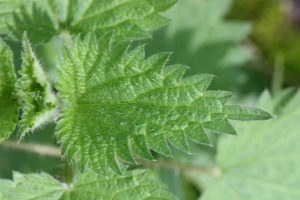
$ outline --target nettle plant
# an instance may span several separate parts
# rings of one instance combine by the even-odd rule
[[[145,58],[144,45],[130,46],[132,40],[149,37],[148,30],[164,25],[168,20],[157,13],[167,10],[175,4],[176,0],[88,0],[84,1],[50,0],[34,0],[26,1],[11,0],[0,3],[0,32],[5,34],[5,40],[22,41],[22,68],[19,72],[20,77],[16,78],[13,63],[13,53],[4,41],[0,41],[0,112],[0,136],[2,141],[8,138],[13,130],[17,129],[19,142],[29,133],[49,122],[56,122],[55,136],[61,147],[61,155],[67,162],[66,170],[68,175],[71,163],[74,167],[72,176],[66,177],[64,183],[45,173],[35,174],[23,174],[13,171],[13,180],[0,180],[0,199],[175,199],[177,198],[165,190],[164,184],[146,177],[147,170],[128,170],[126,164],[137,165],[140,158],[155,162],[151,150],[163,155],[171,157],[170,144],[184,152],[190,153],[187,139],[203,145],[211,145],[206,131],[232,135],[237,135],[229,120],[265,120],[273,117],[269,113],[261,109],[237,105],[227,105],[226,102],[234,95],[230,92],[206,90],[214,76],[205,74],[181,78],[189,67],[179,64],[167,66],[171,53],[159,53]],[[51,73],[46,72],[37,57],[34,49],[40,45],[54,39],[65,47],[56,50],[57,59]]]

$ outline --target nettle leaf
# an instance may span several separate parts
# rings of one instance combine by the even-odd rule
[[[18,99],[16,95],[16,76],[14,71],[13,60],[13,56],[12,52],[2,39],[0,39],[0,96],[0,128],[1,126],[0,133],[0,143],[4,139],[8,138],[10,134],[14,129],[17,123],[19,107],[18,103]]]
[[[159,53],[144,60],[144,47],[140,46],[131,51],[128,51],[129,42],[125,42],[112,46],[112,33],[107,34],[98,41],[93,33],[89,33],[82,41],[79,36],[74,39],[71,49],[65,48],[63,56],[58,65],[58,74],[57,87],[63,100],[67,102],[67,106],[62,109],[60,118],[57,127],[58,138],[62,143],[62,153],[66,155],[70,163],[75,154],[79,170],[83,171],[87,163],[95,172],[106,174],[107,166],[120,175],[117,158],[130,163],[135,163],[132,153],[146,159],[153,160],[149,148],[166,156],[171,156],[167,141],[184,152],[189,152],[186,136],[196,142],[210,145],[209,139],[205,133],[205,129],[211,130],[215,132],[236,135],[235,131],[227,119],[242,120],[257,120],[268,119],[272,117],[268,112],[259,109],[240,106],[228,106],[224,104],[232,97],[232,93],[221,91],[205,91],[213,77],[209,75],[198,75],[181,79],[187,67],[181,65],[165,66],[171,53]]]
[[[290,91],[286,90],[274,98],[273,100],[268,92],[265,92],[260,99],[260,106],[266,108],[272,108],[277,111],[276,105],[282,108],[276,119],[264,123],[256,122],[249,122],[243,125],[235,124],[235,127],[241,136],[235,139],[222,137],[219,142],[217,158],[218,164],[222,172],[220,177],[210,186],[201,199],[206,200],[211,200],[216,199],[220,200],[245,199],[267,199],[278,200],[285,199],[289,200],[300,199],[300,168],[299,170],[300,161],[299,157],[300,153],[300,147],[298,143],[300,139],[299,128],[300,108],[299,110],[300,91],[285,105],[277,104],[289,95]]]
[[[116,38],[132,38],[132,39],[149,37],[147,30],[159,27],[170,21],[157,13],[167,10],[178,1],[176,0],[162,0],[160,1],[154,0],[87,0],[83,1],[79,0],[32,0],[24,2],[17,0],[9,0],[1,3],[9,10],[0,9],[0,21],[0,32],[2,24],[2,33],[11,32],[11,37],[18,40],[22,37],[23,32],[27,31],[28,35],[32,42],[36,43],[49,41],[53,36],[62,34],[67,32],[74,36],[80,33],[85,33],[89,31],[94,31],[98,34],[102,34],[110,30],[115,30]]]
[[[56,104],[56,97],[52,92],[52,88],[50,83],[44,72],[33,51],[31,47],[28,38],[25,32],[23,39],[23,46],[22,59],[23,61],[22,66],[22,70],[19,72],[21,76],[18,83],[19,92],[22,102],[22,112],[23,110],[22,118],[19,123],[20,128],[19,131],[19,139],[20,141],[27,131],[31,131],[37,128],[43,124],[54,119],[54,111]]]
[[[53,200],[86,199],[92,200],[105,199],[125,200],[138,199],[159,199],[163,200],[172,199],[172,200],[177,198],[164,190],[165,186],[158,181],[144,178],[148,172],[140,170],[136,170],[134,171],[126,172],[123,177],[111,173],[106,177],[100,176],[90,171],[87,171],[83,174],[77,174],[73,183],[69,185],[59,182],[51,176],[45,173],[37,174],[30,174],[26,175],[16,172],[13,173],[13,177],[14,181],[0,179],[0,198],[3,200],[17,200],[15,199],[30,200],[34,199]]]

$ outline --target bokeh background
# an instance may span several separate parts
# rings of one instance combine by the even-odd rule
[[[238,138],[210,135],[215,147],[207,147],[190,143],[192,155],[187,155],[173,148],[174,158],[166,160],[176,167],[154,165],[153,169],[157,169],[159,178],[168,185],[170,191],[182,199],[296,199],[300,198],[300,181],[294,180],[299,178],[299,171],[296,166],[300,163],[299,149],[300,131],[297,121],[300,116],[289,111],[290,107],[294,108],[297,114],[298,106],[297,91],[300,81],[300,0],[185,0],[181,1],[165,14],[171,21],[168,25],[153,32],[153,38],[147,41],[146,49],[149,55],[162,51],[169,51],[174,52],[169,63],[181,63],[189,66],[186,76],[201,73],[208,73],[216,76],[209,89],[216,90],[226,90],[234,92],[236,96],[230,102],[263,108],[278,116],[275,120],[263,123],[255,122],[249,122],[234,124],[240,136]],[[204,166],[213,171],[208,172],[197,166]],[[239,178],[227,175],[231,173],[238,174]],[[158,157],[165,162],[166,158]],[[281,189],[286,191],[277,192]]]
[[[174,158],[167,158],[154,153],[157,161],[152,163],[140,159],[141,165],[135,166],[129,168],[151,168],[150,176],[161,180],[168,186],[168,190],[174,194],[180,199],[192,200],[197,199],[210,199],[214,200],[231,199],[300,199],[300,172],[297,167],[300,163],[300,152],[298,142],[300,138],[300,129],[297,122],[300,118],[300,98],[297,92],[300,82],[300,0],[181,0],[174,7],[164,14],[171,20],[169,24],[152,32],[153,37],[142,41],[137,41],[132,45],[145,43],[147,56],[163,51],[174,52],[168,64],[181,63],[190,67],[185,76],[189,76],[200,73],[213,74],[215,77],[209,89],[231,91],[237,95],[230,102],[253,106],[258,106],[278,116],[269,122],[246,122],[235,125],[239,137],[228,137],[210,134],[214,147],[204,146],[190,142],[192,155],[188,155],[172,147]],[[58,156],[43,155],[33,152],[29,149],[17,149],[7,143],[0,146],[0,178],[11,178],[13,170],[25,173],[45,171],[63,181],[65,162]],[[25,137],[24,143],[58,146],[53,135],[55,124],[50,124]],[[50,74],[52,69],[46,67],[52,65],[55,43],[52,39],[52,44],[47,44],[37,47],[38,57]],[[8,42],[14,52],[14,60],[16,67],[20,68],[20,43]],[[17,134],[12,134],[10,141],[15,141]]]

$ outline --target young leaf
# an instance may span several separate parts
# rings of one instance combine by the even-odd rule
[[[18,118],[18,99],[16,95],[16,78],[14,70],[13,61],[13,56],[12,52],[2,39],[0,39],[0,96],[0,134],[0,143],[4,139],[8,138],[10,134],[14,129],[16,125]]]
[[[205,128],[219,133],[236,134],[234,130],[228,121],[228,117],[232,112],[224,106],[226,102],[233,95],[229,92],[205,91],[213,77],[209,75],[198,75],[182,79],[181,78],[187,67],[181,65],[165,66],[170,54],[166,53],[161,53],[144,60],[144,49],[142,45],[131,51],[128,51],[128,43],[120,43],[112,48],[112,33],[107,34],[98,41],[93,33],[89,33],[82,41],[79,36],[74,39],[71,49],[64,48],[63,59],[59,61],[57,86],[62,99],[66,101],[67,106],[62,110],[57,129],[58,137],[62,144],[62,153],[67,155],[69,162],[76,154],[76,161],[81,172],[87,164],[95,171],[102,174],[106,174],[107,166],[117,173],[120,173],[117,160],[118,157],[126,162],[135,163],[132,152],[146,159],[152,159],[149,148],[166,156],[171,156],[167,140],[183,152],[190,152],[185,138],[188,137],[196,142],[209,145],[210,142],[205,132]],[[235,120],[245,120],[244,114],[247,113],[247,120],[259,120],[273,117],[264,111],[253,108],[239,107],[233,114]]]
[[[12,33],[11,37],[17,40],[21,38],[24,31],[28,31],[28,35],[32,42],[36,43],[49,41],[53,36],[67,32],[74,36],[80,33],[85,33],[92,30],[101,35],[110,30],[115,30],[118,39],[127,38],[145,38],[150,36],[147,32],[147,30],[159,27],[170,21],[157,13],[168,9],[177,2],[174,0],[164,0],[162,1],[152,0],[84,0],[86,1],[74,0],[70,1],[66,0],[32,0],[24,2],[20,1],[9,0],[1,3],[9,10],[3,10],[3,15],[0,15],[0,31],[2,26],[2,33],[7,33],[8,29]]]
[[[201,199],[206,200],[216,199],[220,200],[245,199],[270,199],[274,200],[289,199],[300,199],[300,170],[298,166],[300,165],[300,147],[298,143],[300,139],[299,128],[300,108],[299,110],[300,93],[299,90],[292,100],[285,106],[280,105],[281,110],[276,119],[264,123],[258,122],[250,122],[242,125],[236,124],[236,130],[240,133],[240,137],[234,139],[222,137],[219,142],[217,158],[218,164],[222,172],[220,177],[210,186]],[[264,93],[260,99],[261,107],[277,109],[272,106],[278,104],[278,96],[273,101],[269,93]]]
[[[25,133],[36,128],[49,121],[54,119],[53,115],[56,104],[56,98],[52,92],[51,86],[31,47],[28,39],[25,32],[23,39],[23,48],[24,52],[22,54],[23,63],[22,64],[22,69],[20,73],[22,77],[20,78],[18,83],[19,93],[22,99],[22,112],[23,110],[22,118],[19,123],[20,128],[18,137],[20,141],[25,134]]]
[[[37,174],[30,174],[26,175],[16,172],[13,173],[13,177],[14,181],[6,180],[0,180],[0,199],[7,200],[14,200],[18,199],[27,200],[35,199],[52,200],[86,199],[92,200],[103,199],[117,199],[122,200],[141,199],[162,199],[160,200],[176,199],[177,198],[164,190],[165,186],[161,183],[155,180],[146,179],[145,177],[147,172],[140,170],[136,170],[125,173],[122,177],[109,173],[108,177],[109,178],[97,175],[90,171],[87,171],[83,174],[78,174],[74,181],[70,186],[59,182],[49,175],[45,173]]]

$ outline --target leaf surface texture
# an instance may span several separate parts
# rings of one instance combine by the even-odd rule
[[[57,126],[58,137],[62,144],[62,153],[67,155],[69,162],[75,155],[80,171],[83,171],[87,163],[94,171],[105,174],[108,166],[116,172],[120,174],[117,158],[130,163],[135,163],[132,153],[146,159],[153,160],[149,148],[166,156],[171,156],[167,141],[184,152],[189,152],[187,137],[198,143],[210,145],[210,141],[205,132],[206,129],[219,133],[235,135],[235,131],[227,119],[244,120],[257,120],[268,119],[272,117],[269,113],[260,109],[233,105],[229,106],[224,104],[233,96],[230,92],[218,91],[206,91],[208,86],[212,79],[211,75],[198,75],[182,79],[183,74],[188,67],[180,65],[165,66],[171,53],[159,53],[144,60],[144,49],[142,45],[128,52],[128,42],[112,45],[112,33],[107,34],[98,41],[94,34],[90,33],[82,41],[79,36],[74,39],[71,49],[65,48],[63,56],[59,63],[57,86],[62,98],[68,104],[63,110]]]

